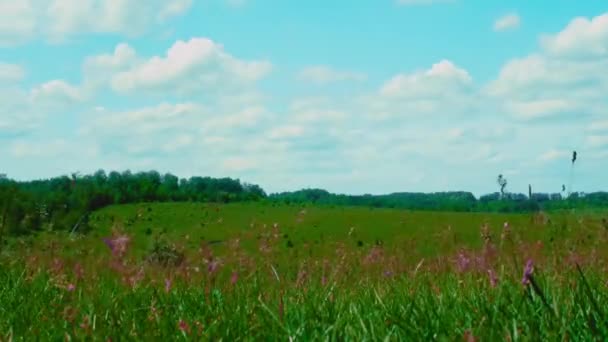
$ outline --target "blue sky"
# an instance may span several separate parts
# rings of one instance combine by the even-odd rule
[[[468,190],[477,195],[498,190],[495,179],[500,172],[509,180],[509,191],[526,192],[529,183],[537,191],[556,192],[569,180],[571,150],[580,151],[574,174],[573,190],[587,191],[606,190],[608,159],[608,43],[608,6],[598,1],[534,1],[400,0],[353,1],[173,0],[119,0],[0,0],[0,172],[17,179],[49,177],[79,171],[86,173],[99,169],[140,171],[154,169],[186,177],[193,175],[228,176],[256,183],[271,192],[313,187],[351,194],[416,191]]]

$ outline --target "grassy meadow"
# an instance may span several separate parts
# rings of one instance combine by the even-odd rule
[[[608,228],[602,211],[572,211],[526,214],[453,213],[342,207],[289,206],[267,203],[215,204],[187,203],[114,205],[94,212],[89,219],[89,229],[71,234],[41,231],[35,235],[10,239],[0,252],[0,340],[225,340],[272,340],[491,341],[604,340],[608,339],[607,260]]]

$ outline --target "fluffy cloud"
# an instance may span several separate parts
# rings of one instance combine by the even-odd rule
[[[570,154],[571,152],[569,151],[552,149],[545,152],[539,156],[539,161],[544,162],[549,162],[554,161],[560,159],[566,160]]]
[[[53,107],[62,106],[67,106],[84,100],[85,95],[82,90],[62,80],[53,80],[35,87],[31,92],[30,99],[35,105],[42,106],[49,106]]]
[[[496,100],[503,111],[515,117],[528,120],[569,118],[573,119],[603,115],[608,102],[605,95],[608,91],[608,70],[607,47],[606,43],[608,36],[608,15],[602,15],[591,19],[581,18],[575,19],[563,30],[554,34],[542,35],[539,52],[510,61],[504,65],[497,79],[488,85],[485,91]]]
[[[160,92],[175,91],[181,94],[186,94],[198,91],[202,88],[211,89],[217,89],[218,85],[233,86],[238,86],[256,81],[268,74],[272,67],[268,61],[247,61],[241,60],[225,52],[222,46],[206,38],[193,38],[188,41],[178,41],[171,46],[164,57],[156,56],[141,62],[126,70],[113,75],[111,83],[112,87],[116,92],[127,93],[137,91],[155,91]],[[132,57],[127,51],[122,52]],[[117,50],[113,56],[116,58]]]
[[[593,18],[577,17],[570,22],[567,27],[557,34],[553,35],[545,35],[541,37],[541,43],[545,51],[556,56],[579,57],[594,57],[599,58],[608,56],[608,12]]]
[[[600,121],[595,121],[590,123],[588,127],[588,130],[592,132],[608,132],[608,120],[598,120]]]
[[[12,138],[24,135],[42,126],[45,121],[50,114],[56,114],[70,109],[86,100],[86,95],[80,87],[73,86],[62,80],[54,80],[33,86],[31,89],[25,89],[24,85],[18,82],[24,75],[24,71],[18,67],[9,65],[3,74],[6,80],[13,80],[4,84],[0,83],[0,139],[8,137]]]
[[[36,15],[34,5],[31,0],[12,1],[10,0],[2,0],[0,3],[0,46],[5,45],[13,45],[30,38],[33,36],[36,30]]]
[[[21,81],[25,76],[25,70],[21,66],[2,62],[0,62],[0,85],[4,83],[13,83]]]
[[[495,31],[503,31],[512,30],[517,28],[520,26],[521,20],[518,14],[514,13],[510,13],[496,20],[493,27]]]
[[[383,83],[377,93],[365,95],[358,99],[358,106],[365,108],[368,116],[380,121],[392,120],[391,125],[405,125],[405,118],[412,118],[434,120],[461,117],[465,115],[470,116],[478,112],[479,101],[477,98],[476,87],[471,77],[467,71],[448,60],[441,60],[426,70],[421,70],[397,74]]]
[[[467,89],[473,80],[467,71],[458,67],[450,61],[446,60],[442,60],[432,66],[429,70],[416,72],[411,74],[400,74],[394,77],[384,84],[381,90],[381,94],[390,97],[425,98],[429,98],[439,96],[447,91],[459,91]]]
[[[242,171],[249,170],[257,166],[257,161],[247,158],[231,157],[221,161],[221,169],[229,172],[234,171],[238,171],[236,172]]]
[[[19,44],[36,36],[43,36],[54,41],[60,41],[73,36],[89,33],[103,33],[122,34],[132,36],[144,33],[153,25],[185,13],[192,4],[192,0],[151,0],[146,2],[146,6],[142,6],[140,1],[136,0],[24,0],[18,1],[2,0],[0,4],[0,44],[5,45]]]
[[[138,59],[136,52],[132,47],[125,43],[119,43],[111,54],[104,54],[95,56],[91,56],[86,59],[83,64],[83,76],[87,84],[91,86],[97,86],[102,85],[110,81],[113,75],[135,65]]]
[[[344,71],[336,70],[328,66],[312,66],[304,69],[298,74],[298,79],[307,82],[317,84],[326,84],[335,82],[348,81],[362,81],[366,79],[366,75],[359,73]]]

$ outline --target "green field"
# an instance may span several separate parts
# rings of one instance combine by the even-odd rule
[[[607,292],[608,231],[602,219],[606,212],[576,211],[535,214],[454,213],[341,207],[308,207],[253,203],[218,205],[195,203],[164,203],[109,206],[90,215],[88,230],[72,234],[49,232],[11,240],[3,249],[0,264],[0,340],[174,340],[447,340],[604,340],[608,339]],[[523,277],[527,261],[532,260],[533,272]],[[102,241],[108,236],[114,239],[113,251]],[[115,238],[126,237],[123,245]]]

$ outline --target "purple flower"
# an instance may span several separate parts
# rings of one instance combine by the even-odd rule
[[[166,293],[170,292],[171,288],[172,282],[170,279],[166,278],[165,281],[165,291]]]
[[[75,290],[76,286],[72,283],[71,283],[69,284],[68,284],[66,288],[68,290],[66,291],[73,292]]]
[[[127,245],[130,240],[128,236],[124,235],[113,238],[104,238],[102,239],[104,243],[108,246],[114,255],[121,255],[125,253],[126,251]]]
[[[490,284],[490,285],[492,288],[496,287],[498,282],[498,278],[496,274],[492,269],[488,269],[488,276]]]
[[[208,272],[208,273],[212,274],[216,272],[219,267],[219,262],[214,260],[212,261],[210,261],[207,268]]]
[[[465,272],[469,269],[471,261],[469,257],[465,255],[465,254],[462,250],[458,255],[457,262],[458,270],[461,272]]]
[[[231,285],[233,285],[233,286],[237,283],[239,275],[238,276],[238,272],[234,271],[231,276]]]
[[[531,259],[529,259],[526,264],[524,271],[522,282],[523,285],[528,285],[532,276],[533,270],[534,272],[533,260]]]

